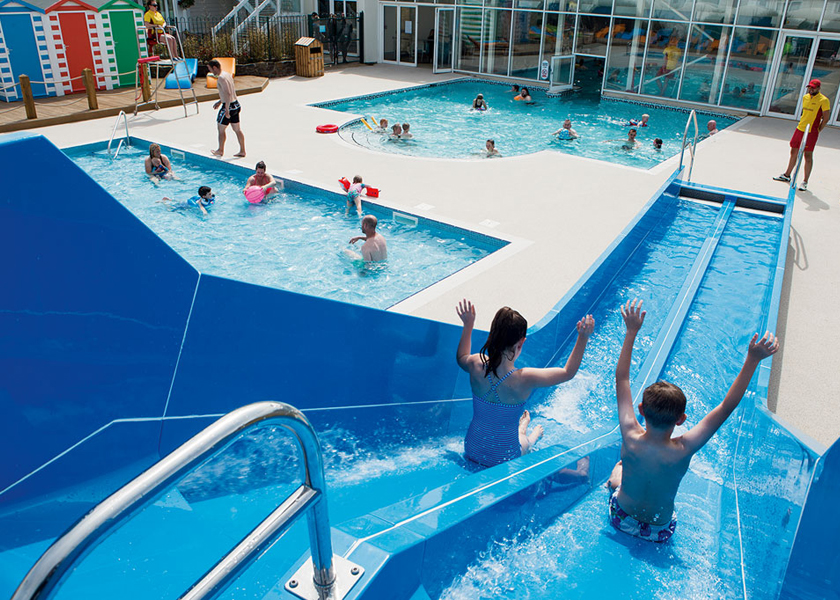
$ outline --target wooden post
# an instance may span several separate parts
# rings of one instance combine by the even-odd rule
[[[19,81],[25,107],[27,119],[37,119],[37,114],[33,96],[29,77],[26,75],[19,75]]]
[[[150,78],[150,69],[148,64],[141,64],[142,72],[142,78],[141,85],[142,97],[144,102],[149,102],[151,97]]]
[[[96,86],[92,70],[89,68],[85,68],[82,72],[83,81],[86,89],[89,108],[91,110],[95,110],[99,108],[96,93]]]

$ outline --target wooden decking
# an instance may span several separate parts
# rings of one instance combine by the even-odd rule
[[[34,119],[26,119],[25,109],[22,101],[8,103],[0,102],[0,133],[99,118],[118,114],[121,110],[133,114],[135,94],[133,87],[97,92],[99,108],[93,111],[88,108],[87,97],[84,92],[66,96],[35,99],[38,118]],[[268,85],[268,78],[253,76],[238,76],[234,78],[237,96],[260,92]],[[164,89],[162,84],[158,92],[158,103],[161,108],[181,105],[178,89]],[[217,89],[207,89],[204,78],[197,78],[193,85],[199,102],[218,98]],[[183,90],[185,101],[192,102],[192,94],[187,90]],[[140,107],[140,111],[154,110],[154,104]],[[188,107],[189,114],[194,114],[195,107]],[[152,79],[152,90],[157,82]]]

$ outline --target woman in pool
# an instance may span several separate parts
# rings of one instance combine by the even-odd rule
[[[479,93],[473,102],[472,109],[478,111],[484,111],[488,109],[488,105],[484,99],[483,94]]]
[[[543,433],[543,428],[537,424],[529,434],[530,413],[523,407],[534,389],[553,386],[572,379],[578,371],[587,342],[594,329],[594,318],[588,314],[577,323],[577,341],[564,367],[544,368],[516,368],[515,361],[520,356],[527,332],[527,321],[516,311],[508,307],[501,308],[494,317],[487,340],[478,354],[471,354],[471,340],[476,314],[474,305],[463,299],[455,309],[463,324],[463,328],[456,355],[458,365],[470,375],[474,414],[465,438],[465,454],[468,459],[484,466],[493,466],[528,453]]]
[[[526,103],[532,103],[533,101],[531,96],[527,87],[522,87],[518,95],[514,97],[514,100],[520,101],[524,101]]]
[[[159,183],[161,179],[171,179],[175,176],[168,158],[161,153],[161,149],[159,145],[154,143],[149,145],[149,155],[145,160],[145,172],[155,184]]]

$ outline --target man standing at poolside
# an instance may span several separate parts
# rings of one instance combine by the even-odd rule
[[[361,248],[361,257],[367,262],[377,262],[387,260],[387,245],[384,236],[376,232],[378,221],[373,215],[367,215],[362,218],[361,227],[362,231],[365,235],[351,238],[349,243],[352,244],[360,240],[366,240]]]
[[[804,178],[799,187],[799,191],[806,191],[813,164],[813,153],[819,134],[827,124],[830,116],[830,103],[828,98],[820,93],[821,83],[820,79],[812,79],[809,83],[803,99],[802,114],[800,121],[790,141],[791,148],[789,161],[786,171],[773,179],[779,181],[790,182],[792,173],[797,161],[798,153],[806,127],[810,124],[810,129],[804,146]]]
[[[240,148],[235,157],[242,157],[246,156],[244,134],[240,128],[240,117],[241,107],[236,97],[234,81],[230,73],[223,71],[219,60],[213,59],[207,63],[209,70],[217,79],[217,87],[220,100],[213,105],[214,109],[221,107],[217,116],[218,138],[218,149],[211,151],[214,156],[223,156],[226,139],[226,130],[229,123],[237,137]]]

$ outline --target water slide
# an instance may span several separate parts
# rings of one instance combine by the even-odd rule
[[[84,205],[39,198],[40,205],[0,200],[1,222],[16,224],[6,242],[33,250],[5,268],[6,281],[31,271],[41,274],[33,290],[16,290],[1,308],[7,337],[4,356],[21,356],[0,400],[8,417],[3,443],[29,450],[4,470],[0,488],[0,592],[8,596],[35,560],[67,526],[97,502],[220,415],[243,403],[270,398],[301,406],[319,434],[324,449],[335,552],[364,566],[365,574],[348,597],[430,598],[545,597],[643,596],[776,598],[813,585],[816,591],[835,589],[837,551],[826,543],[838,526],[815,517],[838,491],[838,449],[825,453],[787,431],[763,407],[770,367],[764,364],[740,410],[694,462],[676,501],[681,528],[670,545],[656,546],[626,539],[606,526],[604,482],[619,454],[611,376],[622,334],[616,306],[628,298],[643,297],[649,312],[633,361],[634,392],[660,376],[679,383],[689,396],[689,424],[711,406],[735,375],[751,332],[775,325],[790,213],[787,203],[669,181],[553,311],[530,330],[523,364],[563,364],[573,342],[574,323],[583,313],[593,312],[599,325],[577,379],[532,399],[532,414],[547,430],[537,452],[498,467],[475,472],[461,457],[462,437],[471,414],[467,380],[450,361],[459,333],[456,327],[234,282],[195,272],[42,138],[19,137],[0,143],[2,159],[26,167],[18,157],[38,155],[66,179]],[[82,562],[57,595],[64,598],[103,597],[118,589],[125,598],[178,597],[289,492],[300,466],[288,451],[291,441],[271,429],[249,433],[123,525]],[[228,598],[292,597],[284,585],[307,556],[306,527],[298,522],[222,595]],[[378,390],[371,390],[365,369],[350,355],[320,371],[306,370],[329,347],[340,347],[356,336],[360,325],[382,334],[380,347],[371,359],[379,368]],[[66,404],[56,416],[34,411],[18,398],[49,399],[54,391],[32,386],[30,363],[42,365],[45,353],[65,390]],[[298,361],[308,378],[270,368],[286,351],[273,340],[276,330],[301,341]],[[266,307],[256,328],[242,323],[254,305]],[[56,295],[55,286],[64,288],[69,272],[87,282]],[[50,240],[64,249],[59,256],[26,240]],[[79,331],[97,331],[95,339],[79,348]],[[97,272],[72,270],[102,256]],[[318,318],[328,335],[306,327],[307,318]],[[148,278],[148,259],[159,261],[156,278]],[[822,542],[827,552],[813,557],[813,548]],[[52,346],[41,343],[49,324]],[[81,235],[86,247],[67,243]],[[167,311],[150,309],[166,301]],[[288,323],[288,310],[300,317]]]

